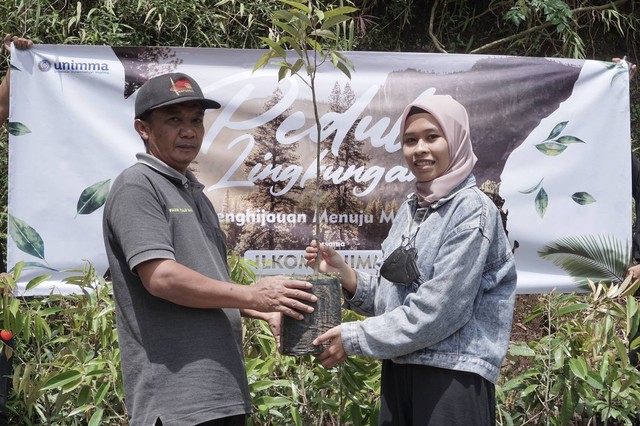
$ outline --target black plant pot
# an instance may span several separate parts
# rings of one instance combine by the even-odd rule
[[[309,292],[315,295],[318,299],[313,305],[315,310],[310,314],[304,314],[304,320],[297,320],[287,316],[282,316],[280,352],[286,355],[305,355],[310,354],[317,355],[323,351],[323,347],[313,345],[314,339],[341,323],[341,286],[338,277],[317,274],[313,275],[293,278],[310,282],[313,286]]]

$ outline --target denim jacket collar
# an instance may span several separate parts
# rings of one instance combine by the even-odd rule
[[[464,180],[447,195],[434,203],[428,208],[435,210],[452,199],[461,191],[467,188],[471,187],[476,186],[476,182],[474,174],[469,174]],[[410,209],[409,210],[410,212],[414,212],[419,209],[418,204],[418,198],[416,192],[411,193],[407,196]]]

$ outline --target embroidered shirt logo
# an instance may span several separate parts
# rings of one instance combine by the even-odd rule
[[[193,209],[191,208],[169,208],[169,212],[172,213],[193,213]]]

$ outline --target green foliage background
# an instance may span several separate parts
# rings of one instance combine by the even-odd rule
[[[345,1],[320,1],[322,9],[344,4],[358,7],[351,47],[357,50],[504,54],[526,56],[570,57],[603,60],[624,56],[638,64],[640,15],[639,5],[632,0],[602,1],[522,0],[354,0],[351,4]],[[627,293],[599,286],[589,295],[546,295],[527,321],[543,320],[547,337],[535,342],[513,342],[498,391],[499,424],[586,424],[591,420],[627,425],[640,407],[637,370],[629,367],[625,349],[637,326],[637,304]],[[27,300],[4,298],[3,308],[4,324],[10,324],[19,340],[14,360],[16,369],[10,403],[14,425],[126,424],[118,366],[119,356],[108,285],[89,265],[72,280],[88,290],[80,295]],[[0,3],[0,18],[4,32],[27,36],[37,43],[130,46],[167,46],[265,48],[260,38],[272,31],[270,17],[282,4],[272,0],[87,0],[5,0]],[[342,367],[327,372],[310,358],[280,357],[263,323],[247,321],[245,347],[255,409],[251,422],[256,425],[347,425],[376,424],[379,362],[354,358]],[[5,128],[0,135],[0,201],[0,244],[6,248],[7,136]],[[637,148],[640,138],[640,85],[638,77],[631,84],[632,145]],[[237,281],[248,282],[252,277],[241,261],[230,255]],[[7,57],[0,58],[0,70],[8,69]],[[355,319],[346,312],[345,321]]]

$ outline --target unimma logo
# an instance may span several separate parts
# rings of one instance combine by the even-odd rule
[[[38,67],[40,71],[45,72],[49,71],[51,68],[51,63],[49,60],[45,59],[44,59],[39,62]]]
[[[73,60],[65,61],[54,61],[53,63],[46,59],[43,59],[38,65],[39,69],[44,72],[48,71],[52,68],[55,72],[66,73],[80,73],[103,74],[109,74],[109,64],[105,62],[93,61],[84,61],[82,62]]]

